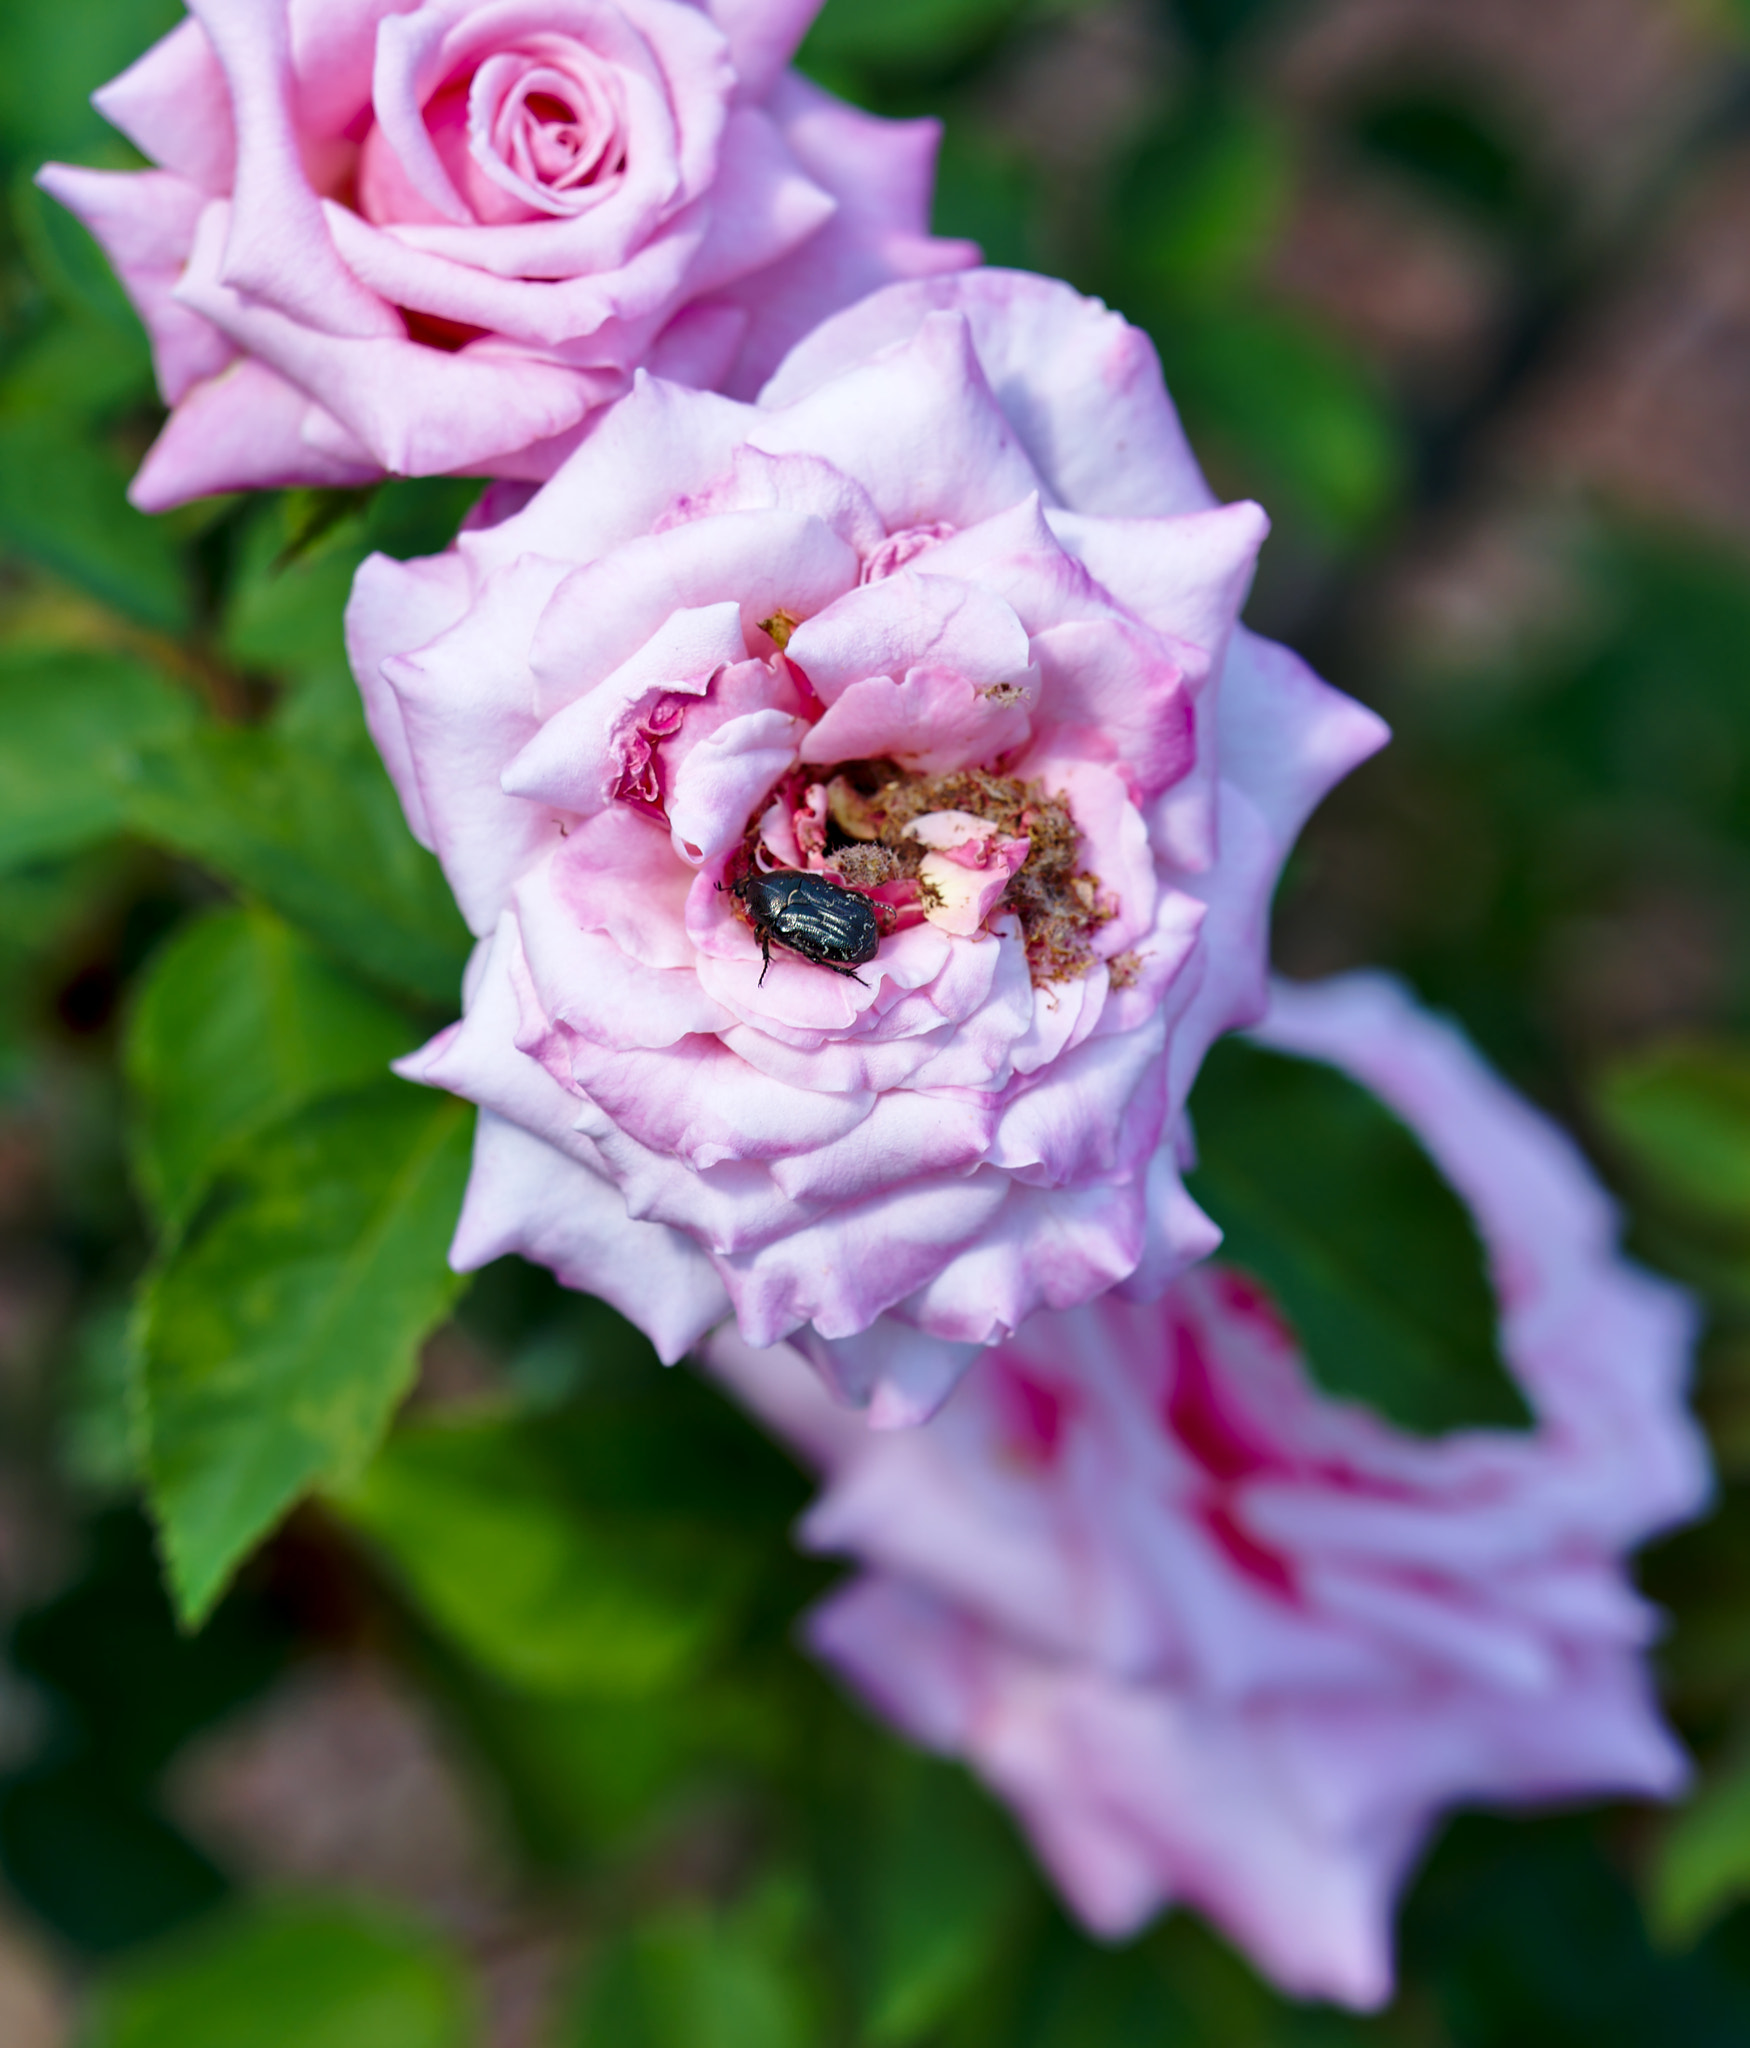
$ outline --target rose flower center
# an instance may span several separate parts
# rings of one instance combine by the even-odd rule
[[[918,922],[943,902],[939,845],[979,840],[978,826],[992,843],[1026,842],[1027,853],[984,916],[1010,911],[1018,922],[1033,985],[1079,979],[1095,962],[1093,938],[1116,915],[1097,878],[1080,863],[1081,835],[1065,798],[1049,794],[1041,783],[976,768],[931,775],[910,772],[889,760],[844,762],[829,770],[794,773],[748,826],[743,871],[770,872],[781,865],[768,840],[774,817],[787,818],[801,857],[874,901],[885,932]],[[934,832],[925,821],[941,824],[945,813],[960,829]]]

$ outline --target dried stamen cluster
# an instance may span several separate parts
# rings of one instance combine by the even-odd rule
[[[1081,837],[1066,799],[1049,794],[1040,783],[972,768],[933,776],[908,774],[888,761],[847,763],[828,784],[829,863],[854,884],[865,887],[918,870],[927,849],[906,831],[915,820],[941,811],[960,811],[987,821],[1004,837],[1029,839],[1028,858],[1009,883],[1002,901],[1018,918],[1034,986],[1081,977],[1094,962],[1092,938],[1114,915],[1096,876],[1079,866]]]

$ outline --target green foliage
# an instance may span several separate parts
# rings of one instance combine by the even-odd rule
[[[411,839],[381,765],[362,750],[297,746],[276,731],[210,727],[178,747],[142,748],[124,765],[125,802],[135,829],[257,895],[376,980],[440,1004],[454,1004],[468,937],[434,861]]]
[[[41,157],[115,146],[115,134],[87,102],[93,88],[134,61],[152,41],[174,26],[181,13],[174,0],[57,0],[56,6],[8,6],[0,16],[0,136],[11,164],[32,170]]]
[[[325,1902],[283,1901],[228,1914],[132,1966],[105,1986],[92,2019],[89,2048],[300,2048],[469,2048],[478,2039],[475,2000],[459,1962],[432,1937],[380,1912]]]
[[[794,1924],[796,1901],[787,1889],[773,1888],[731,1915],[698,1906],[681,1906],[649,1916],[596,1960],[560,2048],[808,2048],[820,2039],[811,2015],[809,1989],[798,1965]]]
[[[129,750],[158,743],[174,745],[189,732],[194,710],[185,695],[140,661],[116,655],[73,653],[0,660],[0,867],[10,868],[64,854],[117,833],[125,820],[118,780]]]
[[[136,1108],[133,1135],[137,1178],[155,1215],[166,1229],[179,1229],[214,1178],[259,1133],[301,1106],[382,1075],[391,1059],[410,1049],[414,1034],[405,1017],[345,974],[293,929],[263,909],[217,910],[185,925],[155,958],[141,986],[130,1025],[126,1064]]]
[[[1696,1220],[1727,1230],[1750,1242],[1750,1043],[1686,1041],[1664,1041],[1613,1065],[1602,1078],[1596,1100],[1610,1136],[1638,1170],[1670,1200]]]
[[[356,1483],[337,1497],[343,1512],[383,1550],[422,1608],[471,1658],[515,1686],[542,1693],[635,1695],[682,1681],[722,1638],[746,1592],[748,1558],[725,1545],[720,1532],[689,1525],[681,1514],[631,1510],[610,1496],[626,1488],[590,1487],[589,1458],[576,1456],[575,1440],[545,1422],[492,1416],[403,1428]]]
[[[1701,1785],[1664,1835],[1653,1876],[1652,1905],[1657,1922],[1667,1936],[1676,1941],[1692,1940],[1730,1906],[1750,1896],[1750,1756],[1741,1752],[1727,1767]]]
[[[293,1113],[256,1137],[153,1278],[142,1300],[138,1328],[146,1469],[178,1606],[191,1621],[207,1614],[241,1555],[310,1487],[344,1481],[367,1461],[412,1377],[418,1345],[452,1301],[458,1284],[442,1262],[467,1172],[469,1115],[456,1101],[386,1081]]]
[[[187,572],[170,530],[134,511],[125,498],[126,470],[71,423],[49,414],[23,416],[0,414],[0,545],[53,571],[141,625],[175,633],[189,624],[194,604]]]
[[[957,1769],[897,1748],[882,1756],[859,1788],[861,1811],[839,1816],[844,1831],[833,1830],[842,1868],[845,1933],[859,1987],[864,2039],[871,2048],[899,2048],[922,2039],[947,2020],[1001,1960],[1019,1930],[1020,1911],[1034,1896],[1020,1845],[988,1799]]]
[[[1224,1231],[1223,1255],[1264,1280],[1304,1343],[1312,1373],[1328,1391],[1364,1400],[1404,1427],[1420,1432],[1525,1422],[1525,1405],[1498,1354],[1494,1297],[1470,1215],[1404,1127],[1372,1095],[1333,1069],[1229,1039],[1211,1051],[1191,1103],[1200,1159],[1191,1189]]]
[[[46,1734],[39,1753],[0,1773],[0,1869],[12,1894],[81,1951],[103,1955],[156,1935],[211,1906],[227,1890],[223,1875],[168,1821],[156,1796],[157,1775],[187,1740],[255,1695],[280,1669],[284,1629],[259,1611],[224,1605],[198,1638],[179,1634],[168,1607],[148,1531],[134,1513],[111,1509],[88,1528],[80,1570],[72,1584],[15,1621],[10,1649],[12,1663],[32,1687]]]
[[[1019,10],[1022,0],[827,0],[808,33],[801,55],[802,66],[829,81],[849,67],[867,67],[877,71],[926,72],[951,66],[994,39]]]
[[[1224,478],[1249,477],[1248,489],[1276,504],[1287,501],[1319,539],[1353,543],[1378,525],[1396,501],[1404,481],[1405,456],[1398,428],[1372,379],[1344,352],[1306,323],[1270,312],[1233,309],[1202,312],[1190,307],[1154,324],[1171,385],[1187,416],[1200,430],[1211,463]]]

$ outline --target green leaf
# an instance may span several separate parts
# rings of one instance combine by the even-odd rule
[[[0,417],[0,543],[77,585],[130,618],[162,631],[181,632],[193,616],[192,594],[182,559],[170,530],[134,510],[125,499],[126,473],[104,450],[58,416],[33,414]]]
[[[434,1937],[377,1911],[331,1903],[285,1901],[228,1915],[116,1974],[98,1992],[88,2038],[89,2048],[324,2048],[471,2048],[480,2036],[471,1987],[458,1960]]]
[[[760,1912],[759,1903],[730,1916],[698,1907],[678,1907],[652,1917],[609,1948],[592,1969],[579,2005],[561,2039],[565,2048],[804,2048],[819,2037],[810,2023],[809,2000],[791,1954],[781,1913]]]
[[[1224,457],[1235,481],[1267,498],[1285,497],[1331,542],[1354,541],[1378,526],[1402,492],[1407,457],[1401,425],[1362,364],[1308,324],[1285,315],[1225,307],[1204,311],[1174,306],[1151,322],[1171,387],[1195,441],[1204,436]]]
[[[565,1434],[544,1421],[488,1416],[423,1424],[400,1431],[358,1480],[335,1497],[336,1507],[382,1549],[418,1604],[470,1657],[515,1686],[542,1694],[628,1696],[679,1683],[716,1647],[740,1607],[750,1573],[746,1550],[657,1503],[643,1509],[612,1497],[612,1486],[590,1485],[587,1462],[571,1459]]]
[[[1189,1186],[1225,1234],[1222,1256],[1263,1280],[1300,1336],[1311,1372],[1329,1393],[1360,1398],[1399,1425],[1425,1434],[1468,1425],[1524,1425],[1528,1411],[1498,1351],[1495,1298],[1470,1214],[1408,1131],[1380,1102],[1355,1082],[1322,1064],[1277,1055],[1230,1037],[1211,1051],[1191,1100],[1200,1163]]]
[[[127,812],[136,829],[254,893],[374,979],[453,1007],[470,939],[437,864],[412,838],[381,765],[368,749],[301,745],[277,729],[247,730],[207,727],[181,746],[140,749],[122,764]]]
[[[469,1165],[469,1116],[464,1104],[392,1081],[294,1113],[255,1141],[149,1285],[139,1315],[146,1468],[178,1606],[190,1622],[206,1615],[240,1557],[308,1488],[345,1480],[369,1458],[414,1371],[419,1343],[446,1311],[459,1285],[444,1263]]]
[[[1741,1753],[1730,1770],[1706,1780],[1674,1817],[1662,1841],[1653,1874],[1653,1913],[1656,1925],[1670,1940],[1691,1942],[1727,1908],[1750,1895],[1750,1753]]]
[[[1750,1044],[1729,1041],[1681,1040],[1664,1043],[1616,1063],[1604,1076],[1597,1092],[1598,1107],[1610,1136],[1657,1191],[1693,1215],[1736,1231],[1750,1231]]]
[[[0,407],[6,414],[59,413],[72,418],[103,419],[150,399],[153,390],[150,357],[138,327],[124,333],[105,320],[88,316],[52,320],[8,360],[4,379],[0,381]]]
[[[917,2040],[945,2020],[997,1958],[1013,1932],[1017,1908],[1031,1890],[1017,1843],[989,1802],[957,1768],[897,1750],[877,1788],[875,1811],[856,1837],[857,1926],[865,2038],[872,2048],[894,2048]]]
[[[250,908],[217,910],[184,926],[154,958],[130,1019],[125,1061],[135,1100],[133,1151],[137,1179],[160,1224],[173,1229],[185,1221],[215,1173],[254,1135],[298,1106],[382,1076],[390,1060],[409,1049],[416,1035],[405,1016],[339,969],[269,910]]]
[[[949,66],[998,36],[1018,8],[1021,0],[828,0],[810,30],[799,59],[804,69],[837,75],[844,65],[913,71]]]
[[[1221,96],[1194,103],[1165,134],[1151,133],[1126,176],[1115,217],[1126,276],[1179,303],[1211,303],[1235,291],[1266,257],[1280,230],[1294,187],[1291,140],[1280,122]]]
[[[117,833],[124,822],[118,780],[128,749],[175,737],[193,724],[193,708],[185,696],[145,665],[124,657],[90,653],[0,662],[0,870],[63,854]]]

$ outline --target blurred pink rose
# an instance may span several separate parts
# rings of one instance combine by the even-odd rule
[[[101,112],[161,168],[124,174],[50,165],[40,179],[102,242],[148,327],[170,420],[134,482],[135,503],[154,511],[205,493],[255,486],[361,483],[387,472],[546,477],[570,449],[589,411],[625,390],[634,367],[751,396],[789,346],[827,314],[889,280],[966,266],[977,252],[927,235],[937,124],[881,121],[844,106],[785,67],[820,0],[191,0],[191,17],[95,97]]]
[[[1473,1210],[1500,1296],[1503,1350],[1537,1417],[1536,1431],[1416,1440],[1312,1388],[1290,1335],[1252,1284],[1217,1265],[1193,1269],[1150,1307],[1106,1299],[1068,1314],[1042,1316],[984,1355],[927,1429],[875,1436],[831,1403],[795,1353],[714,1337],[708,1359],[757,1411],[823,1470],[829,1483],[801,1531],[809,1547],[852,1555],[866,1570],[811,1617],[814,1647],[913,1739],[964,1758],[1015,1808],[1067,1898],[1094,1932],[1122,1937],[1172,1900],[1203,1909],[1285,1989],[1369,2008],[1390,1996],[1392,1900],[1440,1809],[1460,1801],[1675,1791],[1686,1764],[1658,1716],[1641,1656],[1656,1619],[1630,1588],[1620,1555],[1649,1532],[1694,1512],[1708,1491],[1704,1451],[1681,1403],[1692,1332],[1687,1299],[1619,1257],[1611,1207],[1570,1142],[1484,1068],[1464,1040],[1380,976],[1279,989],[1262,1042],[1335,1063],[1377,1091],[1410,1127]]]
[[[755,408],[644,379],[527,507],[424,563],[366,562],[348,616],[368,717],[417,833],[436,850],[481,944],[465,989],[465,1017],[407,1069],[483,1105],[473,1177],[452,1257],[467,1268],[514,1249],[615,1302],[674,1357],[732,1308],[747,1339],[852,1338],[887,1315],[868,1346],[822,1353],[846,1394],[895,1424],[929,1413],[973,1351],[1043,1307],[1069,1307],[1135,1274],[1155,1286],[1214,1241],[1159,1141],[1213,1035],[1262,1008],[1267,900],[1283,856],[1317,796],[1383,738],[1383,727],[1277,647],[1231,630],[1265,523],[1254,506],[1215,507],[1187,452],[1146,340],[1102,307],[1044,279],[989,272],[891,288],[827,324],[793,354]],[[760,943],[728,885],[753,871],[806,870],[861,894],[882,935],[856,979]]]

